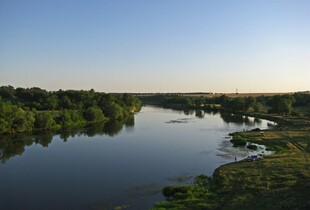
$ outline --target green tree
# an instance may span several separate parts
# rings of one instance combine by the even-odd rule
[[[246,111],[245,100],[245,98],[243,97],[238,97],[232,100],[231,108],[235,109],[237,111]]]
[[[264,110],[264,105],[263,107],[262,103],[258,102],[256,102],[253,107],[254,111],[257,112],[263,112]]]
[[[15,94],[15,90],[14,87],[10,86],[4,86],[0,87],[0,96],[4,98],[11,99],[13,98]]]
[[[123,108],[118,104],[114,102],[111,102],[104,104],[104,106],[102,107],[101,108],[104,114],[110,119],[115,120],[124,118]]]
[[[293,103],[295,102],[295,100],[294,96],[290,95],[277,95],[272,97],[271,97],[267,103],[272,109],[271,110],[271,111],[276,113],[281,114],[288,116],[290,113],[291,115]]]
[[[106,121],[109,119],[105,117],[101,109],[97,107],[90,107],[86,109],[84,115],[85,119],[90,122],[99,122]]]
[[[133,113],[139,111],[140,111],[141,107],[141,103],[137,98],[130,94],[125,93],[125,94],[122,95],[122,100],[127,108],[129,113]]]
[[[58,122],[61,126],[63,128],[72,128],[74,124],[72,121],[70,113],[68,110],[63,110],[60,115],[59,118]]]
[[[24,132],[31,132],[34,126],[35,118],[34,119],[34,114],[30,111],[24,111],[23,109],[19,108],[15,108],[14,111],[12,118],[13,116],[12,128],[13,132],[17,133]]]
[[[62,108],[67,109],[73,108],[72,107],[72,103],[69,97],[68,96],[64,96],[60,102],[62,107]]]
[[[48,131],[52,131],[57,130],[60,128],[60,124],[59,126],[54,119],[54,118],[53,114],[49,111],[44,111],[42,112],[37,112],[35,115],[35,128],[42,130]]]
[[[87,124],[86,123],[85,119],[83,117],[80,112],[72,110],[63,110],[60,115],[58,120],[58,124],[60,124],[62,128],[66,129],[70,129],[75,128],[82,127]]]
[[[245,97],[245,101],[244,106],[245,111],[250,111],[248,110],[252,108],[254,109],[255,104],[256,106],[257,101],[255,97],[249,96],[250,97]]]
[[[287,96],[282,97],[282,98],[281,102],[279,106],[280,112],[281,113],[285,114],[287,116],[291,114],[293,107],[293,103],[295,102],[295,98],[292,96],[287,95]]]

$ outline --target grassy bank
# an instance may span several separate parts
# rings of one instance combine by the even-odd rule
[[[266,114],[265,118],[272,119],[279,123],[280,126],[262,133],[258,131],[239,132],[233,134],[233,139],[244,139],[249,142],[267,145],[268,149],[277,152],[272,155],[264,156],[263,160],[250,162],[244,160],[224,165],[215,170],[213,177],[205,177],[204,180],[190,186],[170,186],[170,193],[163,194],[166,196],[166,201],[157,203],[154,209],[259,209],[310,209],[310,137],[310,130],[309,119],[294,117],[289,117],[273,116]],[[167,186],[164,191],[168,188]]]
[[[261,161],[248,162],[244,161],[225,165],[217,169],[214,174],[214,189],[218,197],[220,209],[309,209],[310,205],[309,196],[310,180],[310,176],[309,172],[310,168],[310,156],[308,152],[296,152],[292,153],[278,154],[267,156]]]

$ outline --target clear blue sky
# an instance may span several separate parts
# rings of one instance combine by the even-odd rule
[[[310,90],[310,0],[140,0],[106,0],[0,0],[0,85],[10,85],[22,87],[38,86],[48,90],[69,89],[88,89],[93,88],[98,91],[111,92],[188,92],[195,91],[234,92],[237,87],[240,92],[278,92]]]

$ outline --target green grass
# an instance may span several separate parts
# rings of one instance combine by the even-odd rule
[[[221,209],[309,209],[310,205],[309,195],[310,183],[310,154],[305,152],[299,152],[292,154],[288,153],[277,155],[266,156],[262,161],[247,162],[243,161],[225,165],[217,169],[214,174],[214,181],[217,188],[215,191],[221,196]]]
[[[290,152],[297,152],[299,151],[310,152],[310,130],[287,130],[283,131],[279,130],[266,130],[263,135],[259,132],[253,132],[255,131],[247,132],[240,132],[233,134],[233,138],[242,139],[252,143],[262,144],[266,145],[268,150],[276,151],[277,153]]]
[[[174,210],[181,209],[208,209],[212,208],[213,209],[217,207],[218,203],[216,199],[216,194],[209,188],[213,182],[211,178],[204,175],[201,175],[195,178],[195,184],[190,186],[168,186],[163,189],[163,194],[166,198],[166,201],[158,203],[155,209],[159,210],[160,209],[176,209]]]
[[[245,210],[249,209],[253,210],[270,209],[294,209],[298,210],[305,209],[310,209],[310,128],[309,119],[294,117],[273,116],[269,115],[268,117],[273,119],[281,125],[273,130],[266,130],[263,134],[259,131],[240,132],[232,134],[234,143],[242,146],[246,142],[256,143],[266,145],[268,149],[276,152],[275,154],[266,156],[260,161],[249,162],[245,161],[241,161],[228,164],[221,166],[215,170],[212,178],[208,178],[206,183],[187,186],[172,186],[171,191],[178,193],[166,194],[166,201],[157,203],[154,209],[212,209]]]

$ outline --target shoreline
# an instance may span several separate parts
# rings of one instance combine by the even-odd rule
[[[248,142],[265,145],[268,148],[275,148],[275,154],[266,155],[263,160],[259,161],[248,162],[244,160],[230,162],[216,168],[212,176],[207,178],[212,180],[202,185],[196,182],[195,184],[187,187],[183,186],[182,192],[176,187],[175,191],[167,196],[166,201],[158,202],[153,209],[169,209],[175,207],[181,209],[191,208],[192,209],[250,209],[287,209],[292,208],[305,209],[310,207],[310,202],[307,203],[307,191],[310,179],[310,164],[308,160],[310,157],[309,153],[310,143],[310,129],[305,128],[309,124],[307,120],[304,122],[298,122],[305,126],[296,130],[295,119],[268,115],[268,114],[236,112],[238,114],[260,118],[274,121],[278,126],[269,130],[264,130],[264,135],[258,135],[258,132],[253,131],[233,132],[246,138]],[[292,180],[297,184],[297,190],[291,184]],[[280,129],[283,125],[288,126],[286,130]],[[195,204],[188,201],[195,198]],[[283,198],[289,195],[291,199]],[[303,178],[299,177],[302,172]],[[279,191],[283,194],[275,193]],[[191,193],[191,198],[187,195]]]

